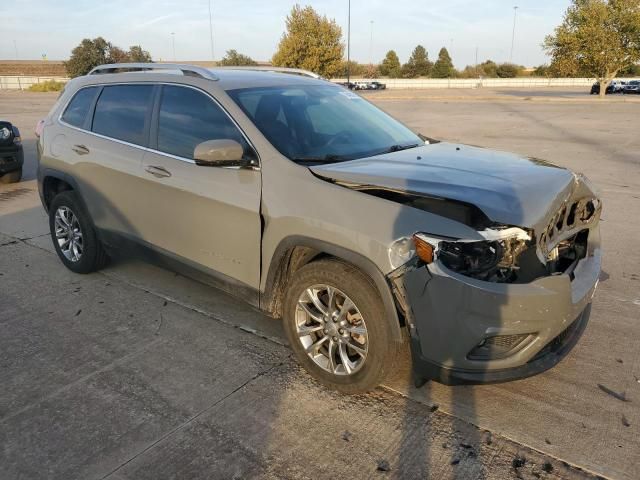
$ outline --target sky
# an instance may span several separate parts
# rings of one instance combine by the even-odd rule
[[[474,63],[477,49],[479,62],[489,58],[500,63],[510,59],[515,4],[517,8],[513,62],[527,66],[535,66],[548,61],[541,47],[544,37],[560,23],[571,0],[351,0],[351,58],[363,63],[379,62],[388,50],[394,49],[404,63],[415,46],[419,44],[426,46],[430,59],[435,60],[441,47],[447,47],[457,68]],[[123,48],[138,44],[150,52],[154,60],[174,61],[173,41],[177,60],[208,60],[212,58],[209,23],[209,0],[15,0],[0,4],[0,59],[39,59],[45,54],[49,60],[64,60],[82,39],[100,36]],[[343,28],[343,37],[346,41],[348,0],[211,0],[214,38],[214,57],[219,60],[228,49],[235,49],[260,61],[270,60],[285,29],[285,19],[294,4],[310,5],[321,14],[333,19]]]

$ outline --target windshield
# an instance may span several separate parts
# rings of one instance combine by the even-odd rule
[[[227,92],[275,148],[288,158],[300,163],[325,163],[355,159],[424,145],[424,141],[406,127],[356,94],[338,86],[311,85],[300,86],[238,89]]]

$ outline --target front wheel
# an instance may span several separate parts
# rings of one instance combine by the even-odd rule
[[[379,385],[395,365],[400,345],[392,337],[391,327],[385,315],[385,310],[377,290],[370,278],[352,266],[338,260],[328,259],[307,264],[294,274],[285,297],[284,314],[284,325],[288,340],[298,360],[314,378],[329,387],[345,393],[359,393],[368,391]]]

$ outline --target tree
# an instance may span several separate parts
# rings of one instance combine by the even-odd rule
[[[607,88],[611,81],[619,72],[640,60],[640,0],[573,0],[565,13],[563,21],[555,30],[554,34],[546,36],[543,46],[552,57],[552,66],[555,72],[562,75],[573,75],[578,74],[596,77],[600,83],[600,97],[604,97]]]
[[[456,72],[454,67],[450,56],[446,48],[444,46],[439,52],[438,59],[433,66],[431,73],[432,78],[450,78],[454,76]]]
[[[93,39],[83,39],[80,44],[73,49],[69,60],[63,63],[70,77],[75,77],[87,74],[90,70],[99,65],[114,63],[143,62],[151,62],[151,55],[139,46],[132,46],[127,52],[101,37]]]
[[[130,62],[143,63],[147,63],[152,62],[152,58],[149,52],[145,50],[139,45],[135,45],[130,47],[128,54],[128,61]]]
[[[307,69],[325,77],[330,78],[336,75],[340,69],[344,51],[344,46],[341,40],[342,36],[342,30],[333,19],[329,20],[326,16],[320,16],[311,6],[303,7],[295,5],[288,16],[286,22],[286,31],[279,42],[278,49],[272,59],[272,63],[276,66],[299,68]]]
[[[225,55],[218,64],[224,66],[254,66],[258,63],[250,57],[237,52],[235,49],[227,50]]]
[[[351,76],[359,76],[363,75],[365,70],[364,66],[360,64],[353,60],[348,61],[344,60],[340,62],[339,69],[335,72],[335,76],[342,78],[346,78],[348,74]]]
[[[500,78],[514,78],[518,76],[521,70],[520,66],[510,63],[503,63],[496,67],[496,75]]]
[[[480,74],[486,77],[492,78],[497,77],[497,71],[498,65],[493,61],[489,59],[479,65]]]
[[[92,69],[99,65],[109,63],[109,51],[112,45],[100,36],[92,40],[90,39],[83,39],[80,44],[73,49],[69,60],[63,63],[70,77],[75,77],[85,75]]]
[[[415,78],[421,76],[429,76],[433,64],[428,59],[428,54],[426,50],[422,45],[418,45],[413,51],[412,54],[407,63],[402,66],[402,76],[406,78]]]
[[[392,78],[397,78],[401,76],[401,65],[398,56],[394,50],[389,50],[381,63],[379,69],[381,75],[386,76]]]
[[[533,76],[540,77],[548,77],[550,74],[550,68],[548,65],[544,64],[536,67],[535,68],[532,74]]]

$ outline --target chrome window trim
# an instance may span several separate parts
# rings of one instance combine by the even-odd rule
[[[133,147],[147,152],[157,154],[187,163],[197,165],[195,160],[182,157],[165,152],[135,144],[111,137],[106,136],[98,133],[71,125],[61,119],[72,99],[83,89],[93,87],[102,87],[114,85],[161,85],[174,86],[193,89],[204,94],[212,100],[225,114],[237,128],[247,143],[254,151],[258,157],[258,165],[250,167],[240,167],[236,166],[222,167],[215,167],[224,169],[237,170],[244,170],[261,171],[261,162],[260,155],[254,145],[240,126],[224,107],[209,93],[197,87],[177,83],[165,82],[143,81],[145,82],[126,82],[100,83],[84,85],[73,93],[64,105],[57,118],[58,122],[66,127],[107,140],[127,146]]]

